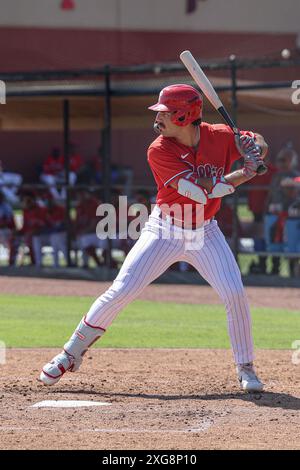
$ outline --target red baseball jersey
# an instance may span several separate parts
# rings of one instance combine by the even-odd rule
[[[267,164],[268,172],[263,175],[256,176],[247,182],[247,184],[251,185],[254,189],[248,191],[248,201],[249,209],[255,214],[264,214],[266,209],[265,206],[266,200],[270,189],[259,189],[255,191],[255,186],[270,186],[272,179],[274,175],[277,171],[276,167],[270,163]]]
[[[65,162],[63,154],[56,159],[51,154],[46,159],[43,165],[43,173],[51,175],[57,175],[65,171]],[[83,160],[80,154],[75,154],[70,156],[70,171],[77,173],[83,165]]]
[[[50,224],[55,227],[56,226],[64,222],[65,220],[65,208],[62,206],[58,204],[55,204],[50,210],[48,207],[48,216]]]
[[[4,202],[0,203],[0,229],[9,229],[14,230],[16,227],[12,208],[11,207],[8,203]]]
[[[95,196],[91,196],[79,202],[76,209],[76,215],[75,224],[77,233],[85,232],[85,233],[94,231],[99,221],[98,215],[97,217],[96,213],[97,209],[100,203],[100,202]]]
[[[41,230],[45,229],[49,224],[48,212],[47,208],[36,205],[29,209],[24,209],[23,214],[23,227],[20,233],[27,234],[39,234]]]
[[[210,178],[214,176],[219,177],[229,173],[233,163],[242,157],[236,147],[233,133],[229,126],[221,124],[210,124],[203,122],[200,126],[200,143],[196,152],[193,147],[186,146],[180,143],[174,138],[169,138],[160,136],[149,146],[147,155],[149,164],[154,176],[157,186],[158,191],[156,201],[158,205],[189,204],[193,204],[193,222],[196,222],[196,214],[197,208],[202,210],[204,206],[181,195],[173,188],[169,185],[173,180],[180,175],[184,175],[192,171],[197,173],[199,177],[205,177]],[[212,218],[219,210],[221,203],[221,198],[209,199],[207,203],[204,207],[204,220]],[[242,131],[242,133],[253,135],[250,131]]]
[[[83,164],[83,159],[80,154],[75,154],[70,156],[70,171],[72,171],[76,173],[80,170]]]
[[[62,155],[57,158],[55,158],[51,155],[49,155],[44,162],[43,167],[43,172],[46,174],[52,175],[56,175],[63,172],[64,170],[64,158]]]

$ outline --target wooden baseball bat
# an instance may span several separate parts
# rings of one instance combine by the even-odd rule
[[[180,58],[192,77],[203,93],[210,102],[214,108],[218,111],[225,121],[231,128],[235,135],[240,135],[239,130],[222,103],[211,83],[193,56],[190,51],[186,50],[180,54]],[[257,169],[257,173],[261,175],[267,172],[267,168],[263,162]]]

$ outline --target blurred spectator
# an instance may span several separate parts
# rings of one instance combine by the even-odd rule
[[[120,213],[119,212],[119,196],[121,196],[120,191],[114,191],[112,201],[116,209],[117,217],[117,237],[115,240],[111,240],[111,247],[118,250],[123,251],[125,255],[127,255],[135,243],[136,239],[130,237],[129,228],[130,224],[138,217],[141,222],[133,227],[140,234],[146,221],[145,219],[144,224],[140,217],[145,212],[141,212],[143,206],[146,210],[149,217],[151,210],[151,197],[149,192],[145,190],[140,190],[135,193],[134,197],[131,201],[131,206],[132,212],[128,213],[129,206],[127,212],[127,219],[126,238],[121,238],[120,236],[121,234],[119,224]]]
[[[125,239],[120,238],[120,216],[119,197],[122,196],[121,191],[117,189],[111,189],[111,204],[114,206],[116,215],[116,228],[115,238],[110,237],[102,241],[103,252],[102,254],[104,261],[105,265],[107,265],[111,268],[117,268],[118,264],[112,255],[112,250],[117,249],[123,251],[127,254],[129,252],[132,245],[129,241],[127,231],[128,223],[126,227]],[[128,205],[126,210],[128,211]]]
[[[294,149],[286,148],[281,149],[276,158],[277,173],[273,175],[270,189],[267,200],[267,209],[269,213],[275,214],[279,214],[283,212],[287,212],[288,208],[293,201],[294,193],[293,188],[292,190],[288,187],[281,186],[281,181],[287,178],[293,178],[299,176],[299,171],[297,170],[298,164],[298,156]]]
[[[19,204],[19,200],[18,193],[19,188],[22,183],[23,179],[21,175],[16,173],[8,172],[4,171],[2,162],[0,159],[0,189],[4,195],[6,199],[10,204],[15,205]]]
[[[34,253],[35,263],[38,266],[42,266],[42,246],[50,246],[53,251],[54,266],[59,268],[59,254],[61,251],[66,261],[67,259],[67,239],[65,219],[65,208],[52,198],[51,193],[45,193],[42,198],[43,204],[47,211],[47,224],[42,233],[33,236],[32,243]]]
[[[133,170],[131,167],[118,165],[114,163],[111,163],[111,172],[110,176],[112,185],[122,185],[123,187],[121,194],[131,197],[132,186],[133,176]],[[103,184],[104,180],[103,165],[103,148],[99,146],[98,150],[98,154],[93,158],[92,163],[95,176],[96,183]]]
[[[234,216],[234,212],[232,206],[231,208],[230,202],[227,198],[223,198],[220,210],[218,212],[215,217],[222,232],[226,238],[230,245],[233,236]],[[242,227],[238,219],[237,221],[237,234],[239,238],[242,237]]]
[[[292,178],[285,178],[281,180],[281,187],[290,188],[291,192],[291,196],[294,192],[294,200],[288,208],[288,215],[285,221],[284,232],[285,251],[292,253],[300,253],[300,176]],[[300,267],[299,258],[293,258],[290,263],[290,270],[292,276],[300,276]]]
[[[103,153],[103,148],[100,146],[97,151],[97,154],[87,161],[81,169],[79,174],[77,182],[81,184],[100,185],[104,183]],[[133,175],[133,171],[131,167],[127,166],[121,166],[111,162],[110,171],[110,182],[112,186],[115,185],[123,186],[121,193],[131,198]]]
[[[66,191],[64,187],[59,191],[56,185],[63,185],[65,182],[65,159],[58,147],[54,147],[49,155],[44,162],[43,167],[43,171],[40,177],[41,181],[49,186],[50,191],[54,199],[58,200],[66,198]],[[71,187],[76,183],[78,174],[82,168],[83,164],[83,160],[81,156],[78,152],[74,144],[70,144],[69,148],[70,156],[70,165],[69,180]]]
[[[96,227],[99,220],[96,214],[97,208],[99,206],[100,202],[92,193],[86,190],[81,190],[77,192],[78,198],[78,202],[76,210],[76,217],[74,223],[74,230],[77,246],[82,251],[83,261],[83,267],[88,267],[89,256],[96,262],[98,267],[102,264],[97,252],[98,247],[102,249],[106,246],[106,240],[100,240],[96,234]]]
[[[131,167],[127,166],[118,166],[114,164],[111,166],[112,176],[112,180],[113,184],[118,184],[123,186],[122,194],[127,195],[127,197],[131,197],[132,188],[133,176],[133,170]]]
[[[294,168],[298,168],[298,156],[294,149],[285,146],[278,154],[276,158],[276,162],[277,172],[273,176],[270,189],[267,200],[267,213],[270,215],[276,215],[275,221],[271,227],[270,232],[270,236],[272,243],[283,243],[284,228],[285,222],[288,216],[288,210],[295,200],[297,192],[294,187],[285,186],[281,184],[284,179],[299,177],[299,172]],[[280,270],[280,257],[273,257],[272,260],[273,264],[271,274],[279,274]],[[293,272],[294,260],[289,261],[291,275]]]
[[[140,204],[145,206],[147,208],[148,214],[149,216],[151,212],[151,195],[149,191],[141,189],[142,190],[137,191],[134,196],[133,204],[140,205]]]
[[[49,155],[44,162],[43,167],[43,171],[40,177],[41,181],[46,184],[50,187],[49,189],[54,199],[61,199],[61,192],[59,192],[56,186],[58,184],[62,184],[65,182],[64,163],[64,159],[61,153],[59,148],[54,147]],[[70,175],[70,181],[72,179]]]
[[[76,182],[78,176],[82,170],[83,166],[83,158],[79,152],[77,146],[73,143],[71,143],[69,147],[70,159],[70,174],[73,174],[72,178],[74,178],[74,183],[71,182],[71,178],[70,176],[70,181],[72,185]]]
[[[11,241],[16,228],[13,212],[11,205],[7,202],[6,202],[4,194],[0,190],[0,244],[4,245],[5,247],[9,248],[9,259],[11,256]]]
[[[32,264],[35,264],[35,259],[32,242],[34,237],[43,234],[47,228],[48,224],[47,208],[39,206],[36,199],[36,195],[32,192],[28,192],[23,195],[22,203],[23,207],[23,226],[21,230],[16,231],[12,239],[11,246],[10,264],[15,265],[19,248],[21,244],[25,244],[29,249],[30,256]]]
[[[267,200],[269,192],[269,188],[263,189],[255,189],[259,186],[270,186],[273,177],[277,171],[277,167],[270,162],[270,155],[269,153],[265,159],[265,163],[268,169],[267,173],[263,175],[259,175],[248,181],[247,184],[254,188],[248,191],[248,206],[254,217],[253,223],[251,229],[251,235],[254,240],[254,247],[255,251],[265,251],[264,230],[264,219],[267,209]],[[258,263],[252,262],[250,266],[249,273],[254,274],[266,274],[266,268],[267,256],[259,256]]]
[[[99,147],[96,155],[92,158],[90,162],[91,174],[91,182],[95,184],[102,184],[103,182],[103,151],[102,147]]]
[[[270,186],[273,177],[278,170],[275,165],[270,162],[269,161],[268,155],[265,160],[265,163],[268,169],[267,173],[262,175],[258,175],[247,182],[247,184],[254,188],[248,191],[248,206],[254,217],[254,222],[260,223],[263,222],[263,217],[266,211],[266,203],[269,191],[269,188],[263,189],[256,189],[257,186]]]
[[[130,213],[128,216],[127,236],[126,240],[120,240],[119,249],[123,251],[127,255],[130,250],[136,242],[136,239],[130,237],[129,229],[132,222],[137,218],[139,219],[139,224],[136,225],[136,222],[134,225],[135,230],[140,234],[151,212],[151,195],[149,191],[142,189],[136,191],[132,200],[130,204]]]

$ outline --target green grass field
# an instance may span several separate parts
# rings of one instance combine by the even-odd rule
[[[226,317],[223,305],[201,305],[181,304],[144,301],[135,301],[126,308],[115,320],[109,331],[97,345],[102,347],[131,348],[229,348],[229,342],[227,334]],[[0,295],[1,314],[0,321],[0,340],[5,342],[8,347],[61,347],[73,331],[82,316],[87,310],[94,299],[83,297],[60,297]],[[300,311],[292,311],[281,309],[253,308],[252,312],[254,332],[255,346],[259,348],[270,349],[290,349],[293,341],[299,338],[300,330]]]

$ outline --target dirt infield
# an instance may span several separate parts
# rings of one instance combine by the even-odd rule
[[[62,280],[10,277],[0,276],[0,293],[20,295],[45,295],[56,296],[60,295],[67,296],[91,296],[96,297],[100,295],[109,287],[110,283],[103,282]],[[203,304],[219,304],[220,301],[217,295],[210,286],[152,284],[146,288],[139,298],[144,300],[163,301],[182,303]],[[299,289],[293,288],[247,287],[246,290],[251,305],[255,307],[271,307],[284,308],[292,310],[299,310]]]
[[[95,349],[88,354],[80,371],[75,374],[67,374],[59,384],[49,388],[44,387],[37,380],[41,366],[55,354],[58,350],[23,350],[9,349],[7,355],[7,364],[0,366],[0,449],[208,449],[300,449],[300,367],[292,364],[291,351],[257,351],[257,369],[266,386],[266,393],[258,395],[249,395],[240,391],[238,385],[230,351],[215,350],[123,350]],[[107,288],[107,283],[0,277],[0,293],[48,295],[65,295],[98,296]],[[193,286],[150,285],[139,298],[150,300],[173,301],[180,303],[219,303],[219,299],[209,286]],[[281,307],[299,310],[297,289],[248,288],[247,292],[252,306]],[[32,408],[32,405],[45,400],[88,400],[111,403],[106,407],[68,409]]]
[[[291,364],[291,353],[286,351],[259,351],[257,361],[259,374],[266,384],[266,393],[257,396],[245,394],[239,390],[229,351],[187,350],[96,350],[90,352],[79,372],[67,375],[59,384],[47,388],[36,381],[40,366],[57,351],[51,350],[9,350],[7,364],[1,367],[0,403],[0,449],[214,449],[300,449],[300,388],[299,367]],[[45,409],[31,408],[35,404],[44,400],[89,400],[111,403],[107,407],[72,409]]]

